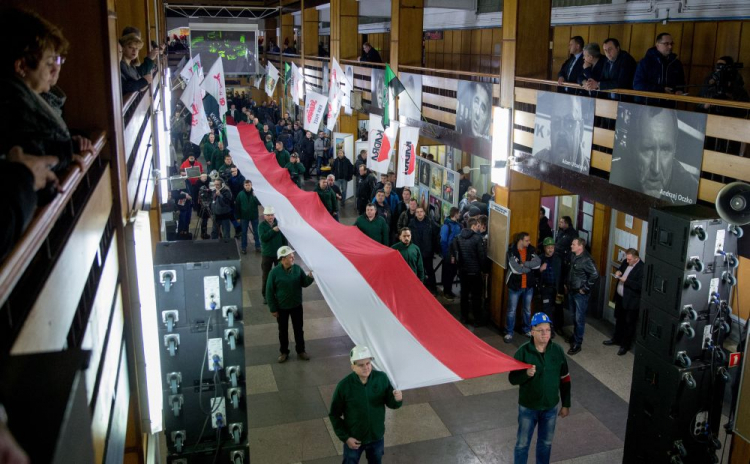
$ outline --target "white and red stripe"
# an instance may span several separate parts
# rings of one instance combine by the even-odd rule
[[[300,190],[290,179],[288,171],[279,167],[274,155],[267,151],[253,125],[227,126],[227,137],[234,161],[246,178],[251,179],[256,194],[264,205],[274,207],[280,227],[292,246],[314,273],[316,282],[329,306],[346,332],[355,343],[368,346],[374,353],[376,366],[387,374],[396,388],[407,389],[434,385],[524,368],[528,366],[498,351],[475,336],[451,316],[424,287],[397,251],[376,243],[354,228],[336,222],[325,209],[317,194]]]

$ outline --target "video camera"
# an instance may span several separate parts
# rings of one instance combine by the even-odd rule
[[[208,205],[212,202],[213,198],[213,186],[202,186],[199,191],[199,200],[203,205]]]
[[[720,98],[729,94],[731,97],[731,87],[738,75],[738,70],[744,67],[743,63],[717,63],[711,76],[711,80],[713,81],[716,88],[715,98]]]

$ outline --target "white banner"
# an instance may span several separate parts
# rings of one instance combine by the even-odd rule
[[[201,142],[203,136],[210,132],[210,130],[204,109],[202,100],[201,91],[198,79],[191,79],[181,97],[181,100],[190,111],[192,115],[190,138],[190,142],[197,145]]]
[[[266,78],[265,85],[265,90],[267,94],[272,97],[279,78],[279,72],[271,62],[268,62]]]
[[[393,147],[393,139],[387,134],[382,125],[382,117],[371,113],[369,123],[368,148],[367,165],[368,169],[373,170],[379,173],[387,173],[389,167],[391,154]]]
[[[186,83],[190,83],[189,82],[192,77],[194,73],[194,67],[195,63],[191,57],[180,72],[180,76]]]
[[[399,143],[399,159],[396,188],[407,187],[413,187],[415,183],[416,159],[418,155],[417,148],[418,148],[419,134],[420,129],[417,127],[409,127],[405,126],[401,128],[401,133]]]
[[[343,97],[342,104],[345,110],[345,114],[352,115],[353,111],[351,105],[351,93],[353,89],[353,75],[354,71],[352,65],[347,65],[345,73],[343,74],[345,83],[345,85],[342,85]]]
[[[309,131],[316,134],[322,120],[326,107],[328,101],[328,97],[322,95],[312,91],[307,93],[305,102],[304,127],[305,131]]]
[[[219,105],[219,114],[221,118],[227,111],[227,104],[225,84],[225,78],[222,58],[218,57],[212,66],[209,72],[209,78],[204,80],[201,85],[201,88],[207,93],[215,98]]]
[[[292,63],[291,68],[291,95],[295,105],[297,105],[301,95],[299,93],[299,76],[298,72],[299,68],[297,67],[295,63]]]
[[[302,99],[304,103],[305,93],[305,85],[304,72],[304,68],[298,66],[297,68],[295,85],[297,89],[298,100],[294,102],[298,105],[298,101]]]
[[[259,73],[254,76],[254,82],[253,84],[255,88],[260,89],[263,82],[263,78],[266,73],[266,69],[260,66],[258,72]]]

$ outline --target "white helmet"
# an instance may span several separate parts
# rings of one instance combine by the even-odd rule
[[[294,253],[295,252],[291,247],[287,246],[281,246],[277,251],[277,259],[280,259],[284,257]]]
[[[373,357],[368,347],[366,346],[355,346],[350,353],[350,360],[351,364],[355,364],[355,362],[360,360],[367,359],[372,359]]]

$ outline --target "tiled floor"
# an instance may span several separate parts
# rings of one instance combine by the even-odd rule
[[[332,394],[337,382],[350,372],[348,353],[353,345],[314,285],[304,291],[305,331],[307,351],[313,359],[308,362],[298,361],[293,354],[286,364],[275,363],[278,352],[277,326],[260,296],[259,254],[250,251],[243,259],[243,288],[245,295],[247,398],[249,425],[248,433],[252,464],[341,463],[342,444],[333,433],[327,414]],[[395,411],[388,410],[386,418],[386,463],[433,464],[511,463],[517,427],[517,389],[508,382],[507,373],[493,376],[404,392],[404,407]],[[569,360],[573,377],[573,404],[570,417],[558,422],[553,451],[553,461],[563,463],[612,463],[621,461],[633,355],[617,357],[614,350],[600,345],[606,335],[589,326],[584,351]],[[504,344],[499,331],[495,327],[475,329],[475,335],[511,356],[524,339],[518,336],[512,345]],[[354,207],[348,203],[341,220],[351,225],[355,217]],[[450,304],[441,300],[455,316],[458,312],[458,300]]]

